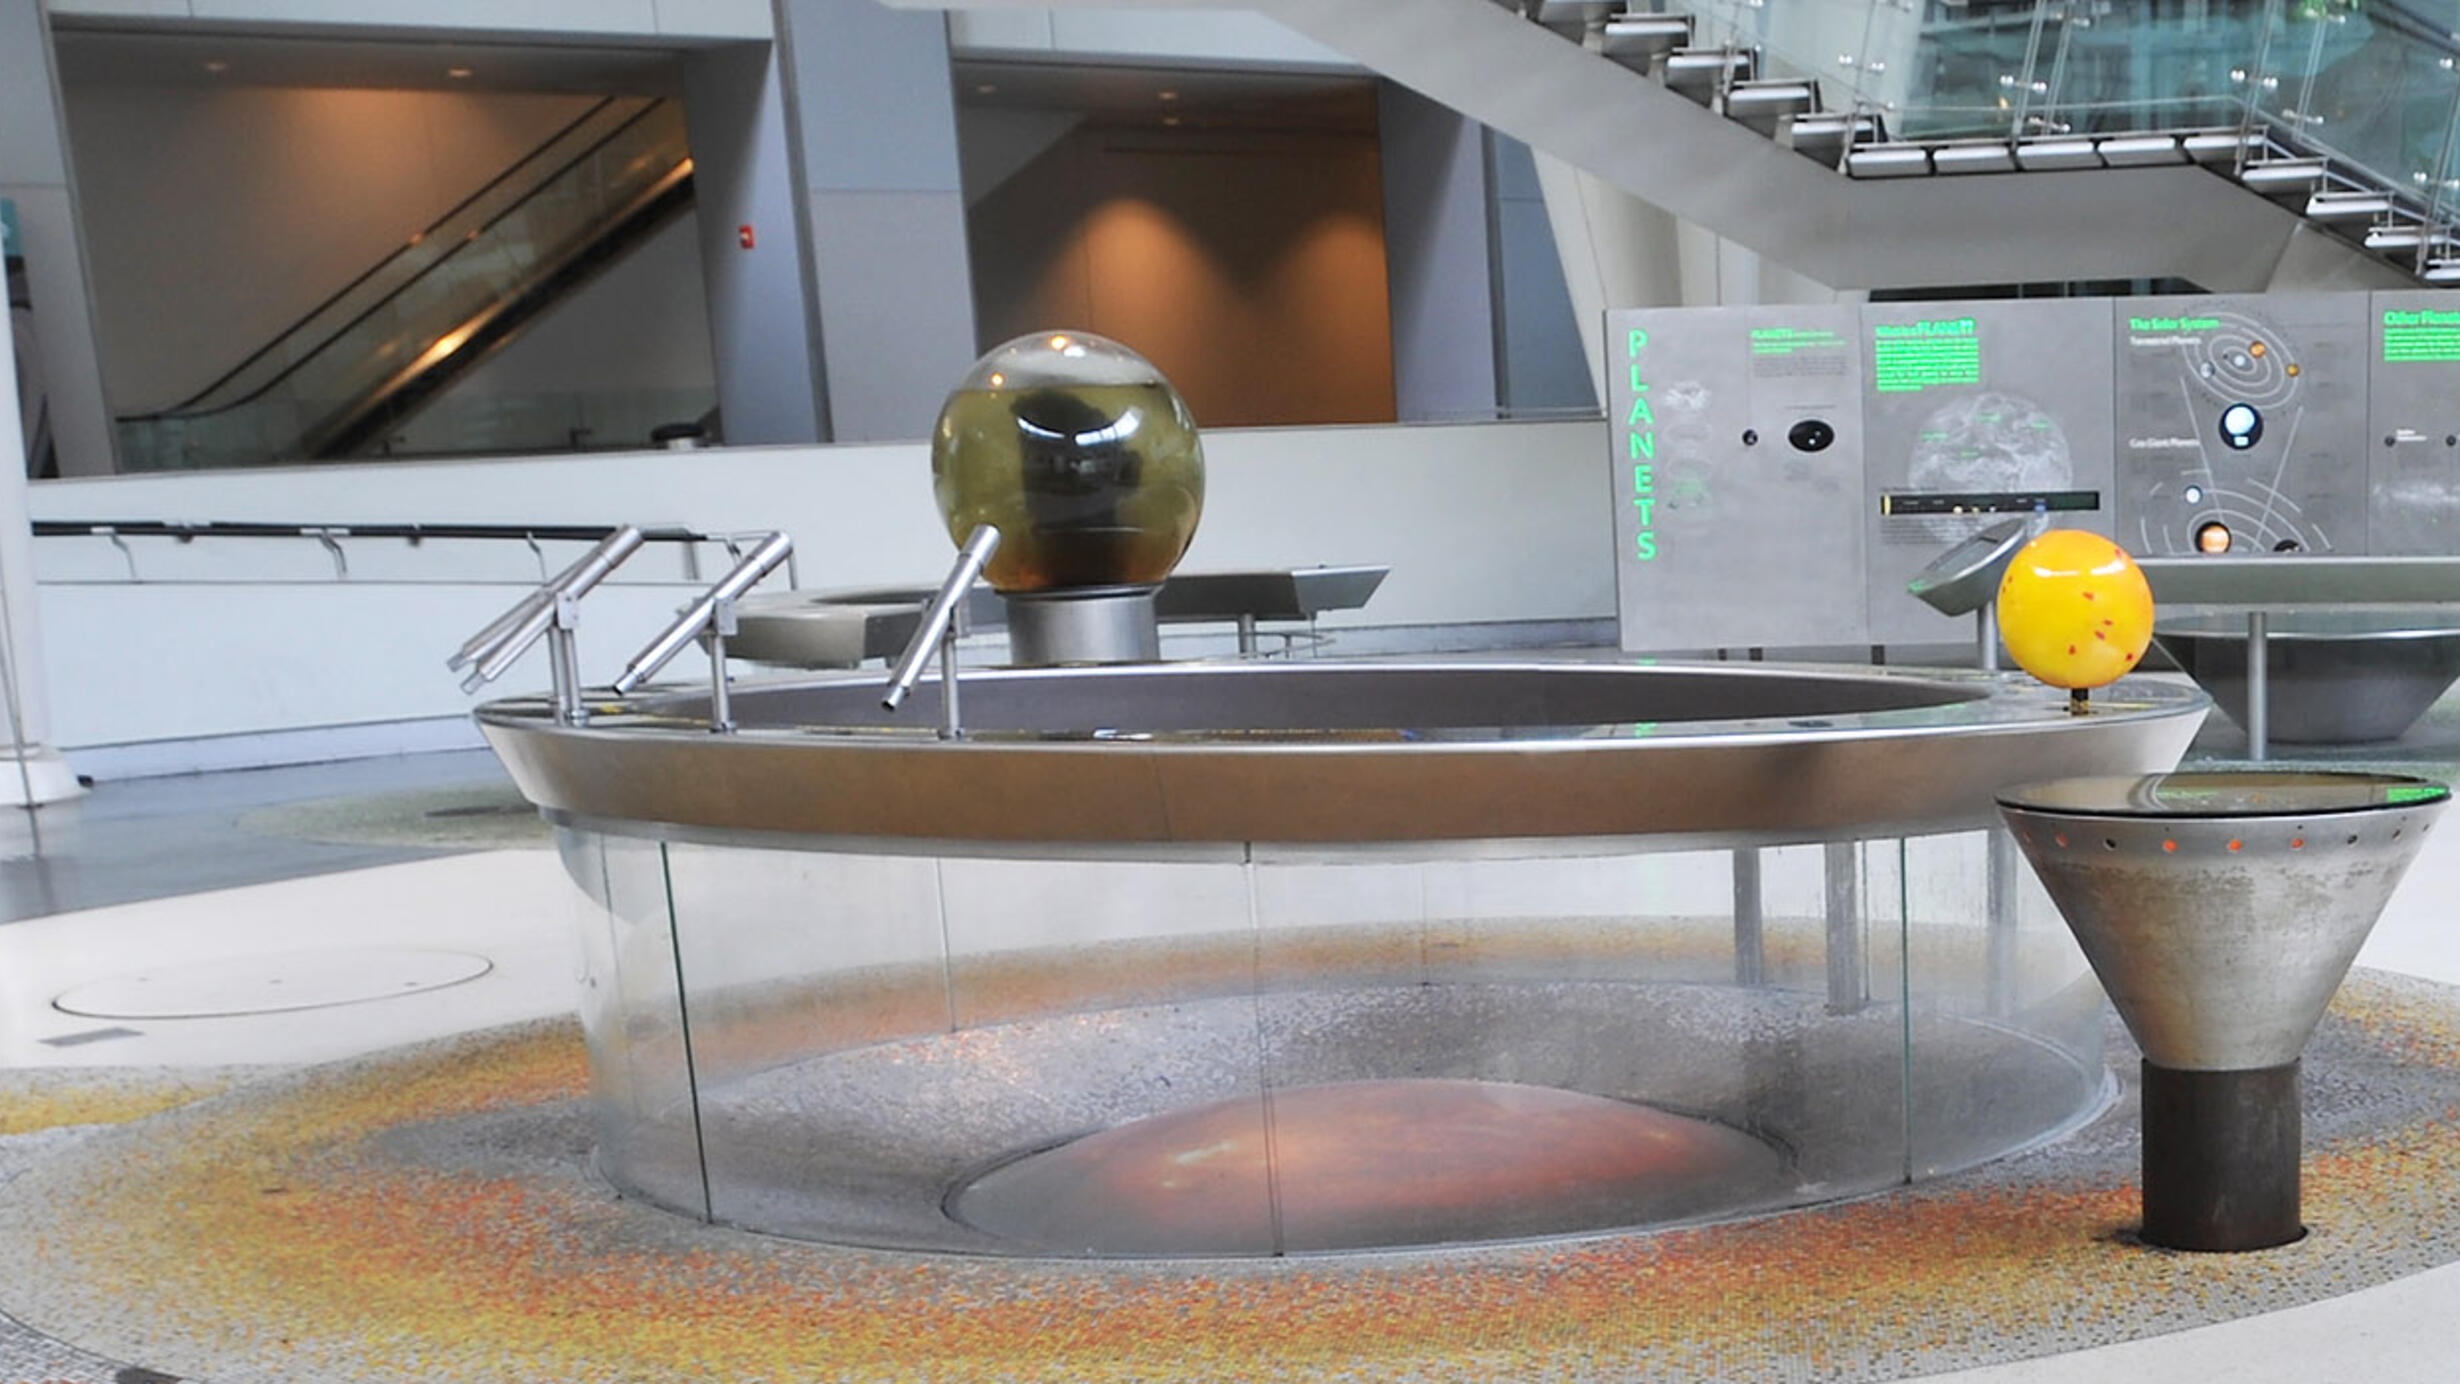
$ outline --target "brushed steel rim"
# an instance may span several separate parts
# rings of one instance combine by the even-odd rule
[[[2141,679],[2106,688],[2087,717],[2069,715],[2064,694],[2014,676],[1615,662],[1326,662],[1282,665],[1233,664],[967,673],[969,714],[1004,680],[1053,679],[1052,693],[1096,693],[1106,679],[1176,677],[1236,690],[1235,678],[1290,677],[1330,690],[1339,676],[1442,682],[1472,671],[1624,679],[1637,691],[1710,676],[1763,693],[1813,687],[1923,705],[1824,715],[1503,728],[1442,738],[1185,733],[1139,738],[1010,733],[945,742],[926,729],[763,724],[763,707],[812,690],[876,686],[870,674],[745,686],[732,699],[742,732],[715,736],[688,713],[706,701],[672,690],[594,703],[591,725],[557,726],[544,698],[507,699],[480,708],[480,723],[527,797],[554,815],[720,833],[1112,846],[1213,842],[1330,844],[1608,837],[1843,839],[1939,830],[1986,821],[1999,788],[2069,774],[2154,772],[2174,765],[2211,704],[2200,691]]]

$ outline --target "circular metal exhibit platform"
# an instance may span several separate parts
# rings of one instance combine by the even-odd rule
[[[2460,621],[2447,611],[2414,608],[2282,609],[2268,615],[2266,658],[2270,739],[2288,743],[2344,744],[2394,740],[2407,732],[2460,675]],[[2155,627],[2155,640],[2232,720],[2246,725],[2249,633],[2244,613],[2218,612],[2161,619]]]
[[[498,701],[480,709],[482,727],[524,793],[553,817],[812,836],[1022,843],[1314,842],[1361,843],[1502,838],[1733,834],[1809,837],[1984,818],[1997,788],[2026,780],[2173,766],[2209,706],[2201,695],[2153,682],[2125,681],[2095,697],[2089,716],[2070,715],[2064,694],[2026,679],[1979,674],[1614,662],[1386,662],[1331,660],[980,671],[960,677],[967,739],[937,739],[937,681],[924,681],[899,713],[882,710],[874,675],[746,684],[732,696],[739,734],[708,735],[706,694],[651,691],[593,704],[587,725],[558,725],[546,698]]]
[[[592,703],[586,725],[559,725],[545,701],[494,702],[480,719],[522,789],[557,825],[566,870],[584,893],[584,1004],[602,1172],[631,1195],[718,1223],[831,1242],[1017,1256],[1251,1256],[1459,1244],[1715,1219],[1837,1199],[1968,1166],[2070,1129],[2107,1099],[2100,998],[2078,950],[1988,827],[1993,794],[2012,783],[2079,772],[2139,773],[2173,766],[2209,705],[2189,688],[2120,683],[2074,716],[2063,693],[2012,677],[1842,669],[1522,660],[1259,663],[983,671],[963,675],[964,739],[939,739],[933,683],[890,715],[874,675],[744,685],[731,699],[739,731],[712,735],[705,694],[669,690]]]

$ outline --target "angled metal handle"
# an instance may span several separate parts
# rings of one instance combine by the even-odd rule
[[[617,695],[627,694],[656,674],[717,617],[721,605],[730,605],[791,555],[793,545],[791,539],[781,531],[769,534],[628,663],[611,687]],[[722,661],[716,675],[723,678]]]
[[[626,524],[607,536],[562,572],[531,592],[474,636],[447,660],[449,670],[474,665],[462,684],[465,693],[497,678],[556,622],[559,602],[575,602],[641,548],[645,536],[640,528]]]

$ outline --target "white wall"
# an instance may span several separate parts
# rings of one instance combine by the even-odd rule
[[[310,542],[129,539],[143,582],[105,539],[37,539],[57,743],[66,748],[458,715],[471,704],[442,666],[446,653],[538,579],[538,561],[519,544],[347,542],[353,579],[336,582],[328,556]],[[1362,563],[1390,563],[1392,577],[1366,610],[1327,618],[1326,627],[1597,619],[1614,610],[1601,425],[1594,422],[1231,431],[1208,434],[1208,506],[1186,570]],[[928,456],[921,443],[291,469],[46,482],[31,491],[34,518],[683,524],[714,531],[783,527],[795,537],[806,587],[935,582],[952,555],[930,496]],[[675,556],[653,549],[585,604],[584,677],[604,682],[686,596]],[[525,691],[546,681],[536,652],[503,685]],[[698,655],[685,654],[670,676],[701,677]],[[575,548],[546,554],[559,567]]]
[[[115,19],[194,20],[231,24],[292,25],[315,28],[461,32],[475,35],[657,37],[680,41],[767,38],[771,32],[768,0],[47,0],[52,15]]]
[[[1117,61],[1183,59],[1214,65],[1227,63],[1355,69],[1358,65],[1347,56],[1304,37],[1276,21],[1253,12],[1200,9],[1042,9],[1007,7],[981,10],[951,10],[948,17],[950,47],[956,57],[1048,58],[1058,56]]]

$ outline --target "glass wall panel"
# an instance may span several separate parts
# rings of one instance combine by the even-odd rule
[[[2021,1147],[2086,1115],[2101,1097],[2098,993],[2045,901],[1979,831],[1929,838],[1649,849],[1650,841],[1425,843],[1404,848],[1209,847],[1002,858],[951,844],[943,855],[631,841],[565,833],[566,863],[586,892],[587,1022],[611,1175],[663,1203],[762,1230],[853,1243],[1038,1255],[1277,1254],[1516,1238],[1741,1214],[1866,1192]]]
[[[2104,1009],[2102,992],[2068,930],[2002,827],[1984,832],[1910,839],[1887,887],[1901,893],[1905,966],[1911,1176],[1928,1177],[1978,1163],[2026,1142],[2063,1132],[2098,1110],[2112,1087],[2103,1066]]]
[[[688,1031],[676,967],[675,940],[661,848],[653,842],[564,828],[558,834],[563,863],[585,899],[582,911],[582,1015],[591,1068],[593,1104],[599,1133],[598,1164],[619,1185],[677,1210],[706,1216],[708,1209],[700,1155]]]
[[[885,1225],[935,1211],[946,1173],[925,1174],[914,1162],[911,1122],[956,1118],[943,1104],[961,1084],[928,1079],[928,1064],[947,1060],[950,1014],[936,862],[926,857],[740,848],[671,843],[667,847],[714,1219],[786,1232],[863,1240],[883,1237]],[[847,1062],[842,1055],[855,1050],[891,1055],[887,1062]]]

